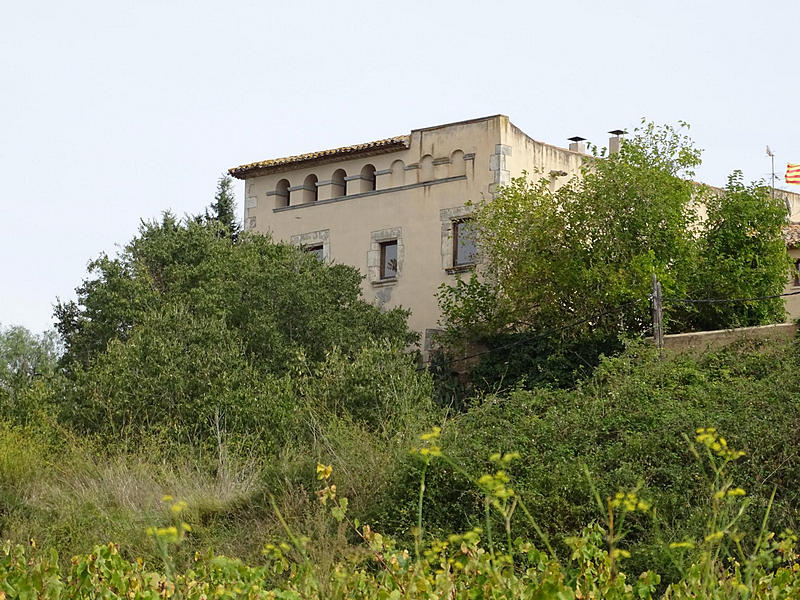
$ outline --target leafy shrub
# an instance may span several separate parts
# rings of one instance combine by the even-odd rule
[[[640,546],[630,565],[634,570],[655,569],[672,581],[678,575],[671,560],[662,550],[665,543],[697,534],[703,521],[706,492],[695,461],[681,438],[686,429],[716,423],[748,456],[734,469],[738,480],[752,495],[752,503],[742,518],[742,528],[750,533],[757,529],[774,486],[778,486],[770,517],[771,528],[797,527],[800,510],[794,492],[800,482],[800,458],[797,454],[800,413],[796,390],[800,387],[797,350],[790,346],[765,343],[748,343],[703,355],[675,355],[662,358],[651,348],[635,344],[618,358],[605,359],[595,373],[573,390],[519,390],[504,396],[490,395],[443,427],[442,447],[463,471],[472,473],[486,470],[485,456],[497,451],[517,451],[527,459],[509,469],[518,492],[555,540],[575,535],[593,518],[595,504],[584,464],[601,495],[613,493],[617,487],[646,486],[664,525],[659,529],[643,522],[632,534]],[[447,465],[432,466],[426,481],[429,503],[426,526],[436,533],[469,529],[483,521],[483,507],[473,485]],[[394,490],[371,516],[382,529],[406,536],[414,525],[412,482],[419,478],[419,465],[408,458],[395,473]]]
[[[295,399],[287,382],[258,372],[246,359],[243,343],[234,331],[227,328],[221,319],[196,315],[180,306],[170,307],[147,313],[125,341],[111,340],[105,353],[100,354],[86,367],[76,366],[73,386],[68,392],[62,407],[62,421],[74,425],[80,431],[101,433],[113,440],[128,439],[132,441],[155,429],[174,436],[176,443],[217,444],[219,436],[258,434],[265,451],[273,451],[285,442],[287,423],[294,408]]]

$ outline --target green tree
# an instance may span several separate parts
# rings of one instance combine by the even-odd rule
[[[31,388],[36,380],[46,380],[55,375],[60,347],[56,332],[48,331],[38,335],[21,326],[11,326],[6,328],[0,328],[0,415],[23,421],[30,409],[38,408],[30,404],[35,401],[35,394],[31,394]]]
[[[475,215],[482,261],[472,277],[440,290],[440,301],[451,339],[479,340],[491,346],[499,334],[503,346],[509,345],[508,335],[538,335],[541,331],[560,330],[558,336],[531,350],[535,354],[548,353],[572,340],[590,340],[599,351],[621,334],[645,331],[649,320],[648,297],[653,272],[662,280],[665,295],[685,297],[690,285],[698,245],[692,232],[698,225],[696,202],[700,189],[689,180],[700,161],[699,152],[682,130],[645,123],[623,145],[619,153],[588,158],[580,175],[554,191],[547,179],[516,178],[495,197],[476,206]],[[595,364],[591,357],[580,357],[578,363]]]
[[[325,264],[292,245],[275,243],[266,235],[242,235],[235,245],[228,237],[219,237],[215,226],[188,219],[183,223],[167,212],[160,222],[143,222],[138,235],[113,258],[103,254],[89,265],[89,276],[76,290],[78,300],[56,304],[57,327],[65,343],[64,365],[79,364],[86,366],[114,340],[126,341],[148,314],[168,306],[181,307],[193,314],[221,320],[241,338],[244,351],[263,372],[284,373],[307,361],[320,362],[335,345],[348,355],[372,340],[388,339],[400,348],[416,339],[406,326],[406,310],[383,311],[360,298],[361,273],[349,266]]]
[[[0,327],[0,387],[8,389],[29,383],[35,376],[49,376],[55,371],[59,350],[59,344],[56,333],[50,330],[38,335],[21,326],[11,326],[6,328]]]
[[[470,278],[441,288],[439,296],[450,341],[480,341],[492,351],[482,364],[490,370],[479,375],[491,384],[506,374],[512,382],[524,374],[531,381],[571,382],[595,366],[600,353],[620,349],[620,336],[645,334],[650,326],[649,296],[653,274],[660,279],[664,298],[751,297],[780,293],[786,278],[786,260],[779,230],[786,217],[780,201],[769,199],[760,185],[745,186],[736,174],[721,195],[691,181],[694,169],[700,164],[700,153],[681,125],[677,128],[644,123],[623,144],[620,153],[600,153],[586,160],[582,173],[555,191],[547,179],[516,178],[493,198],[476,206],[475,215],[482,262]],[[677,302],[665,303],[665,321],[670,332],[782,321],[781,300],[743,304],[695,306]],[[701,207],[706,206],[708,219],[703,218]]]
[[[205,219],[208,221],[216,222],[223,226],[231,239],[235,240],[241,231],[241,227],[236,215],[236,203],[235,194],[233,188],[233,179],[229,175],[225,174],[218,179],[216,192],[214,197],[214,201],[210,206],[210,212],[206,210]]]
[[[772,197],[767,187],[762,184],[744,184],[741,172],[736,171],[729,178],[728,184],[721,193],[709,194],[706,199],[707,223],[700,241],[699,266],[692,290],[693,296],[700,298],[752,298],[782,294],[789,273],[790,263],[781,229],[786,224],[786,208],[783,200]],[[770,298],[765,300],[746,302],[701,303],[696,305],[692,320],[695,328],[709,330],[740,326],[748,326],[781,321],[786,317],[783,298]]]
[[[279,448],[304,404],[327,403],[322,393],[306,398],[302,389],[339,390],[334,381],[343,370],[331,367],[331,356],[343,364],[363,364],[363,349],[380,344],[385,359],[401,353],[417,338],[406,326],[407,312],[400,309],[385,311],[361,299],[361,274],[350,266],[326,264],[295,246],[273,242],[267,235],[241,233],[237,242],[219,234],[217,225],[190,218],[182,222],[166,213],[160,222],[142,223],[139,234],[114,257],[102,256],[90,264],[90,275],[77,290],[77,300],[56,305],[57,324],[66,348],[62,361],[70,382],[61,405],[61,418],[80,429],[134,441],[147,432],[165,432],[177,441],[199,445],[216,444],[221,436],[257,436],[265,450]],[[383,422],[391,418],[384,409],[389,397],[368,397],[363,393],[355,420],[369,422],[370,402]],[[316,376],[329,378],[328,387],[310,383],[302,387],[292,382]],[[386,376],[363,368],[358,374],[366,378]],[[367,388],[387,393],[388,386]],[[393,359],[398,366],[411,359]],[[392,390],[400,385],[390,379]]]

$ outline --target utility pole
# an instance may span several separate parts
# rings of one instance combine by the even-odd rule
[[[662,313],[662,298],[661,285],[655,273],[652,276],[652,293],[651,297],[652,307],[653,337],[655,345],[658,349],[662,349],[664,344],[663,316]]]

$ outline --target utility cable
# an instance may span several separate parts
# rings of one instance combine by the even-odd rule
[[[510,343],[485,350],[461,357],[450,359],[444,362],[445,365],[464,361],[498,351],[509,349],[521,344],[530,342],[545,338],[565,330],[570,329],[588,322],[617,312],[632,305],[642,301],[639,300],[632,300],[607,310],[598,312],[581,319],[565,325],[542,332],[533,336],[521,338]],[[417,370],[425,370],[428,368],[421,368]]]
[[[462,357],[452,358],[444,362],[442,366],[460,362],[495,352],[509,349],[522,344],[539,340],[603,317],[617,312],[641,301],[637,300],[632,300],[607,310],[598,312],[571,323],[530,336],[524,337],[509,343],[491,348]],[[706,298],[702,299],[662,297],[663,302],[707,304],[716,303],[751,302],[800,295],[800,290],[781,294],[744,298]],[[430,365],[416,369],[419,371],[428,370]],[[652,300],[652,295],[648,295],[647,299]],[[646,328],[645,332],[653,327]]]
[[[790,296],[800,295],[800,291],[797,291],[780,294],[746,298],[707,298],[703,299],[683,298],[677,298],[663,297],[661,301],[668,301],[680,303],[722,303],[745,302],[773,299]]]

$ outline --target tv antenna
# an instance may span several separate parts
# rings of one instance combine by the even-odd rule
[[[771,177],[772,197],[775,198],[775,178],[776,178],[774,166],[774,154],[768,144],[766,147],[766,153],[771,159]]]

